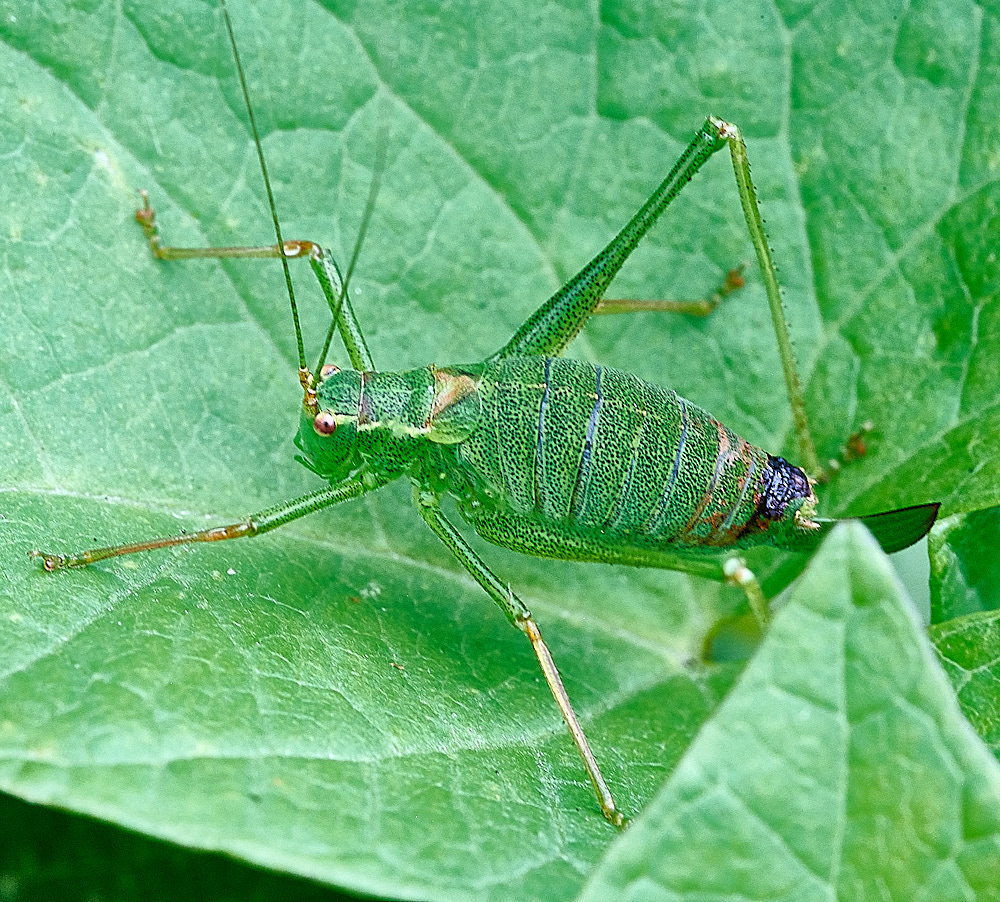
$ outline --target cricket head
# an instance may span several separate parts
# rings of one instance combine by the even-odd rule
[[[303,454],[298,460],[323,478],[336,482],[365,467],[390,479],[402,475],[420,455],[428,443],[453,444],[463,441],[478,424],[483,406],[478,391],[480,366],[438,367],[434,365],[398,372],[340,370],[331,364],[324,367],[315,394],[315,406],[305,404],[296,443]]]
[[[363,464],[359,450],[358,420],[362,399],[363,374],[352,370],[341,370],[332,364],[323,368],[316,396],[318,411],[312,411],[304,405],[295,442],[302,454],[295,457],[298,461],[324,479],[334,482],[344,479]]]

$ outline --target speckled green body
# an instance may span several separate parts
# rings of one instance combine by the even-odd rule
[[[619,370],[563,358],[511,358],[487,370],[480,388],[483,399],[482,420],[465,441],[449,450],[456,466],[476,488],[470,500],[460,500],[459,510],[485,539],[527,553],[573,559],[654,563],[655,552],[717,552],[746,545],[779,541],[783,532],[774,526],[790,520],[811,492],[803,473],[800,486],[807,493],[773,519],[761,517],[761,503],[771,486],[774,467],[771,456],[737,436],[702,409],[669,390]]]
[[[308,257],[326,297],[333,321],[321,359],[336,327],[353,368],[350,372],[321,364],[318,387],[307,365],[286,263],[286,273],[299,353],[299,378],[304,391],[302,420],[297,438],[301,462],[332,484],[228,525],[66,555],[31,551],[47,570],[84,566],[111,557],[196,542],[211,542],[259,535],[320,509],[357,498],[405,475],[413,484],[413,503],[421,518],[529,642],[588,774],[604,816],[618,827],[623,823],[536,621],[511,586],[492,571],[442,512],[442,496],[454,496],[461,514],[486,540],[531,555],[670,568],[741,584],[760,624],[767,623],[766,600],[752,573],[739,561],[717,561],[718,554],[757,543],[795,550],[813,549],[834,521],[814,519],[816,498],[804,471],[742,440],[704,411],[670,391],[613,369],[560,357],[598,306],[616,273],[665,208],[712,154],[729,145],[743,209],[773,313],[795,421],[807,465],[816,465],[772,262],[750,177],[745,147],[736,126],[710,116],[661,184],[614,239],[526,320],[504,346],[479,364],[378,373],[347,294],[347,285],[328,252],[311,242],[283,242],[272,206],[277,242],[273,248],[182,249],[162,246],[148,202],[136,213],[154,253],[162,259],[244,256]],[[887,551],[904,548],[926,533],[938,512],[935,503],[864,517]],[[630,309],[645,310],[649,302],[633,301]]]
[[[298,440],[311,468],[332,481],[366,468],[390,480],[406,473],[420,487],[455,497],[461,514],[486,540],[521,552],[540,556],[670,567],[677,558],[760,544],[794,547],[813,529],[795,512],[811,513],[815,498],[803,472],[740,438],[700,408],[671,391],[616,369],[558,357],[531,356],[461,367],[428,367],[401,373],[337,372],[319,387],[319,402],[335,421],[334,435],[317,437],[312,421],[305,421]]]

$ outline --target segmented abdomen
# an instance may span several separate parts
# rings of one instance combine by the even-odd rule
[[[456,449],[466,469],[493,496],[489,503],[554,526],[601,537],[602,541],[646,547],[734,546],[747,531],[761,530],[760,511],[786,476],[776,462],[797,473],[801,472],[743,440],[704,411],[672,392],[619,370],[561,358],[530,357],[505,360],[484,372],[479,388],[484,408],[479,427]]]

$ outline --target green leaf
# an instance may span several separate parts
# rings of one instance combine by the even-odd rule
[[[214,4],[34,4],[0,19],[0,156],[5,164],[0,249],[5,277],[0,322],[0,786],[12,793],[366,893],[413,898],[573,898],[613,842],[525,644],[418,520],[402,483],[251,542],[159,553],[50,576],[27,563],[28,549],[70,550],[228,522],[318,486],[293,459],[299,400],[294,344],[280,275],[269,262],[155,264],[133,219],[138,188],[148,189],[168,242],[197,245],[273,242],[229,51]],[[996,9],[965,3],[870,6],[603,4],[600,9],[491,2],[438,7],[354,2],[291,6],[235,3],[233,11],[286,237],[315,238],[349,259],[381,143],[387,149],[378,206],[351,290],[375,360],[388,369],[478,359],[500,346],[531,311],[601,247],[648,195],[709,112],[735,121],[744,131],[779,268],[820,451],[830,457],[866,419],[875,421],[869,452],[824,490],[824,513],[859,513],[939,499],[949,514],[1000,505],[996,365],[1000,349],[996,108],[1000,107],[1000,31]],[[673,574],[528,559],[479,543],[482,554],[534,609],[621,807],[641,812],[725,695],[736,670],[694,665],[719,616],[742,603],[738,591]],[[760,283],[756,279],[706,321],[664,316],[603,317],[588,326],[571,351],[671,386],[765,449],[791,454],[790,418]],[[613,290],[624,298],[704,295],[751,252],[728,165],[721,156],[706,167],[630,261]],[[325,328],[317,289],[306,271],[295,275],[312,355]],[[768,572],[774,556],[765,551],[752,564]]]
[[[604,860],[581,899],[775,898],[814,899],[999,899],[996,869],[1000,856],[1000,766],[974,738],[887,561],[863,527],[854,524],[838,527],[816,555],[737,685],[688,750],[662,791]]]
[[[962,711],[987,745],[1000,759],[1000,612],[990,611],[966,615],[931,627],[930,636],[946,673],[953,683]]]
[[[984,611],[994,611],[1000,608],[1000,559],[997,554],[997,537],[1000,533],[1000,506],[964,514],[958,514],[940,522],[931,537],[929,545],[933,575],[931,605],[931,619],[933,623],[941,623],[957,617]]]

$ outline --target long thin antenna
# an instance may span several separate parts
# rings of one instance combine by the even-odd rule
[[[367,232],[374,212],[381,185],[381,179],[385,164],[387,152],[384,120],[379,125],[372,179],[370,185],[355,245],[344,276],[344,293],[346,294],[348,285],[353,274]]]
[[[233,26],[224,0],[220,1],[243,96],[266,190],[278,248],[282,250],[280,257],[290,303],[296,337],[300,377],[304,386],[312,381],[306,363],[303,340],[290,272],[287,260],[283,251],[284,246],[274,198],[260,138],[236,41]]]
[[[348,287],[361,251],[362,246],[372,218],[380,189],[382,172],[384,168],[387,150],[384,129],[380,123],[373,174],[358,233],[349,263],[343,278],[334,312],[334,318],[329,329],[314,371],[319,373],[324,363],[331,344],[334,332],[337,327],[338,311],[345,302],[349,304]]]

